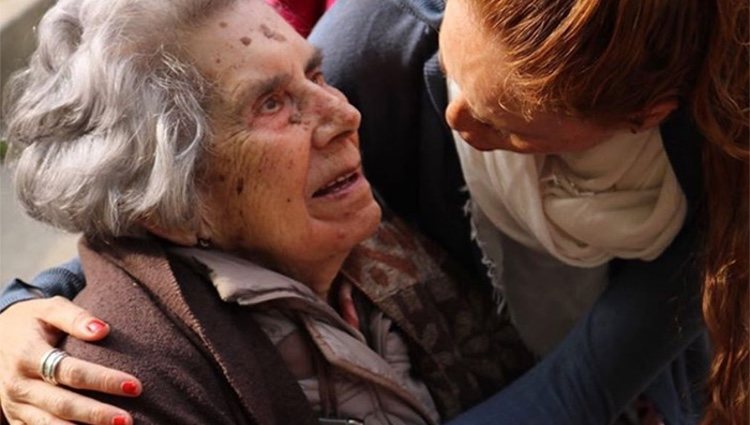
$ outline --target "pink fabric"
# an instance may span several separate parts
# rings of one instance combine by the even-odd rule
[[[303,36],[307,37],[315,24],[325,11],[335,3],[335,0],[265,0],[272,6]]]
[[[641,424],[642,425],[665,425],[662,418],[657,409],[656,405],[645,397],[641,395],[635,404]]]

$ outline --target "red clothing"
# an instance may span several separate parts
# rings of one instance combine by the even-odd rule
[[[332,6],[335,0],[265,0],[272,6],[303,36],[307,37],[315,24],[325,11]]]

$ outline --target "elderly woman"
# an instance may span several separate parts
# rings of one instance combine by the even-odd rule
[[[511,330],[494,316],[490,296],[468,294],[471,285],[457,286],[443,270],[446,263],[432,248],[393,220],[379,226],[381,211],[361,170],[358,135],[359,113],[338,90],[326,84],[320,72],[321,55],[260,0],[116,0],[60,0],[39,25],[39,46],[29,68],[15,80],[8,123],[9,141],[20,150],[16,173],[18,193],[29,214],[38,219],[84,235],[79,251],[88,282],[76,300],[117,329],[103,344],[90,345],[71,339],[59,350],[39,354],[41,376],[55,383],[60,365],[83,358],[136,374],[145,384],[140,399],[114,400],[133,414],[97,418],[101,423],[196,423],[229,424],[318,423],[434,424],[481,400],[526,365],[526,353]],[[343,315],[336,310],[339,288],[354,286],[354,304]],[[41,423],[52,418],[39,410],[26,420]],[[122,392],[139,392],[138,383],[125,381]]]

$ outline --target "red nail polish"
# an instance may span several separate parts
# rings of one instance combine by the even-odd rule
[[[123,416],[118,416],[112,419],[112,425],[127,425],[127,418]]]
[[[124,393],[131,395],[137,395],[138,391],[138,387],[136,383],[132,381],[126,381],[121,384],[121,388]]]
[[[87,329],[90,333],[95,334],[105,329],[106,328],[106,324],[99,320],[94,319],[89,322],[86,326]]]

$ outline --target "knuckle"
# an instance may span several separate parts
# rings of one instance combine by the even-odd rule
[[[15,417],[11,417],[9,411],[7,418],[9,424],[12,425],[24,425],[27,423],[20,419],[16,419]]]
[[[51,297],[46,300],[45,311],[52,312],[56,310],[65,308],[69,302],[63,297],[59,295],[54,295],[56,296]]]
[[[88,410],[88,421],[92,424],[108,424],[108,412],[104,409],[100,407],[94,407]]]
[[[71,329],[76,329],[81,328],[92,319],[91,313],[78,307],[75,307],[75,312],[72,317],[74,318],[70,321]]]
[[[16,370],[20,370],[24,369],[24,366],[36,368],[36,362],[40,360],[36,360],[38,355],[40,343],[38,339],[27,338],[28,339],[19,344],[18,343],[17,353],[15,356],[11,355],[10,357],[12,365]],[[45,347],[42,343],[41,347]]]
[[[86,372],[82,368],[72,367],[62,368],[61,366],[60,375],[60,379],[68,385],[77,388],[85,387],[88,381]]]
[[[6,384],[6,392],[8,399],[13,400],[24,400],[28,398],[29,394],[29,389],[23,379],[17,378],[10,378]]]
[[[16,346],[13,352],[8,352],[5,361],[6,367],[10,368],[10,374],[38,377],[40,373],[40,365],[41,355],[38,353],[45,352],[51,348],[50,344],[35,333],[32,335],[28,335],[25,340],[19,342]]]
[[[9,423],[11,425],[17,424],[21,424],[21,413],[18,405],[14,403],[9,403],[3,406],[3,412],[5,413],[6,419]]]
[[[103,390],[116,391],[120,388],[118,384],[121,380],[119,377],[112,373],[101,373],[99,378],[97,384],[99,384],[99,388]]]
[[[43,317],[51,317],[55,316],[60,317],[67,317],[71,320],[69,324],[76,325],[90,319],[90,314],[85,310],[75,305],[68,299],[58,295],[51,298],[49,298]]]
[[[28,424],[41,425],[48,425],[50,422],[49,416],[40,412],[29,412],[25,417],[21,417],[17,418],[17,422],[16,423],[24,425]]]
[[[58,307],[69,304],[69,300],[66,298],[60,295],[55,295],[51,297],[50,296],[49,300],[51,304]]]
[[[88,321],[91,317],[91,316],[86,310],[78,309],[74,315],[71,323],[75,326],[81,325]]]
[[[67,418],[72,418],[75,412],[75,405],[67,398],[63,397],[59,397],[54,400],[52,406],[52,410],[54,414],[60,417]]]

